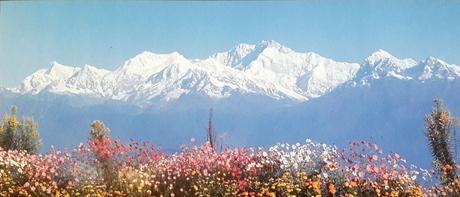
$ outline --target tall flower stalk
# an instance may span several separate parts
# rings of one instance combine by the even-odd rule
[[[426,133],[432,153],[434,166],[437,168],[441,175],[441,180],[444,185],[453,185],[454,181],[458,179],[456,172],[456,168],[453,144],[455,140],[454,131],[458,124],[457,120],[452,117],[450,113],[443,105],[442,100],[437,99],[434,101],[435,105],[430,115],[425,118],[427,132]]]

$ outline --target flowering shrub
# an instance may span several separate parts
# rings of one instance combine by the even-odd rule
[[[303,143],[289,144],[279,144],[266,148],[249,148],[227,149],[217,153],[208,143],[198,146],[184,146],[180,152],[172,154],[165,154],[149,143],[132,141],[127,144],[108,138],[91,140],[79,146],[72,151],[61,151],[55,150],[43,155],[29,154],[23,151],[0,149],[0,196],[83,196],[87,195],[118,196],[292,196],[429,196],[454,195],[459,193],[460,181],[456,180],[452,186],[441,186],[438,181],[439,175],[432,170],[420,169],[408,163],[396,153],[385,155],[377,145],[365,142],[352,142],[348,149],[340,150],[334,146],[317,143],[307,140]],[[457,166],[445,166],[446,172]],[[107,181],[107,172],[110,172],[110,182]],[[110,160],[110,165],[105,164]]]

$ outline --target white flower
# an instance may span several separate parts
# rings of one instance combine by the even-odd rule
[[[298,168],[298,163],[294,163],[293,166],[293,168],[297,170]]]

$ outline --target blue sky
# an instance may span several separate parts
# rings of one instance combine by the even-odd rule
[[[88,1],[72,2],[46,1],[37,2],[27,1],[0,2],[0,86],[15,86],[25,77],[39,68],[47,68],[53,60],[68,65],[79,65],[88,64],[113,70],[124,61],[143,51],[162,53],[176,51],[188,58],[204,58],[217,51],[224,51],[239,43],[258,43],[262,40],[275,40],[299,52],[313,51],[327,57],[342,61],[360,62],[375,50],[382,48],[399,57],[412,57],[420,60],[432,55],[451,63],[460,64],[460,1],[449,0],[437,1],[311,1],[265,2],[261,1],[245,2],[161,2],[139,1],[92,2]]]

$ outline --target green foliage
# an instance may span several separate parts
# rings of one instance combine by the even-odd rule
[[[1,147],[7,150],[24,150],[32,154],[37,153],[41,145],[38,129],[37,123],[30,117],[26,117],[22,120],[17,120],[16,113],[17,109],[14,105],[11,110],[11,116],[7,113],[4,114],[0,123],[0,147]]]

